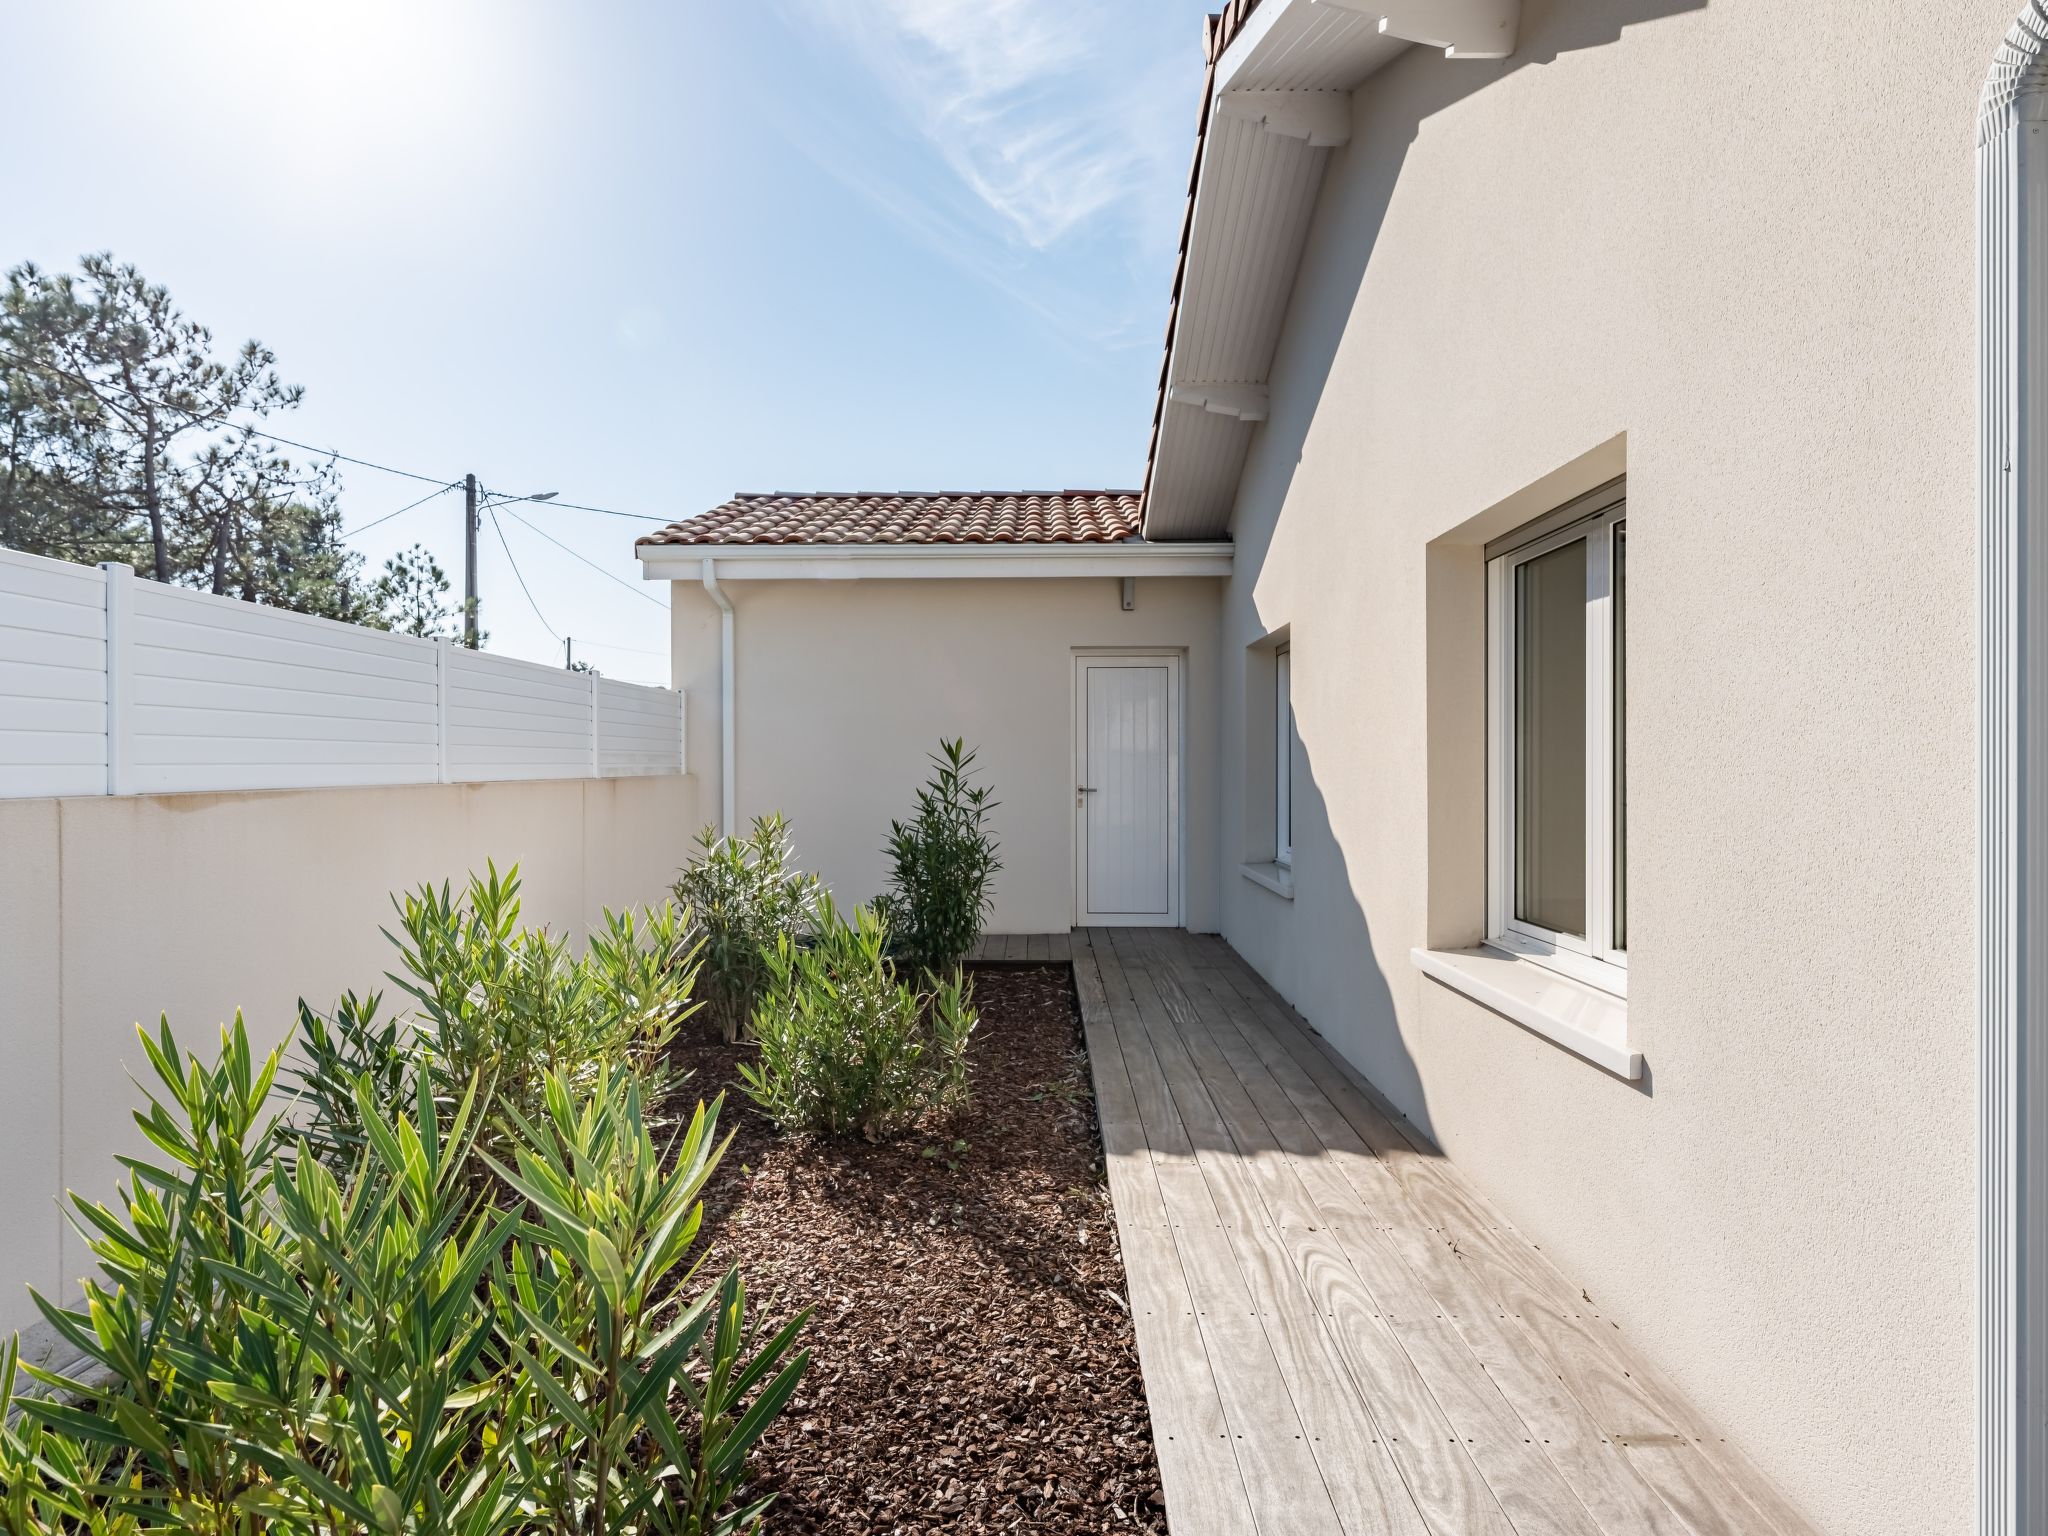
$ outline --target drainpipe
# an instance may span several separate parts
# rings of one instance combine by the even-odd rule
[[[721,836],[733,836],[736,818],[735,743],[735,626],[733,605],[718,583],[714,560],[707,558],[702,561],[702,584],[721,612],[720,738],[721,744]]]

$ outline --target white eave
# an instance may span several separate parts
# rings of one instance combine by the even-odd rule
[[[698,580],[708,561],[720,581],[775,580],[1029,579],[1092,577],[1218,577],[1230,575],[1233,546],[1227,541],[1178,542],[1166,545],[1132,539],[1118,543],[851,544],[655,544],[636,547],[645,580]]]
[[[1501,57],[1513,51],[1520,0],[1263,0],[1215,64],[1181,284],[1177,293],[1145,503],[1145,536],[1152,541],[1214,539],[1226,531],[1253,430],[1265,417],[1271,367],[1329,155],[1350,138],[1352,89],[1413,45],[1439,46],[1455,57]]]

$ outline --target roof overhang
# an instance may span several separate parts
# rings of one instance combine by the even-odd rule
[[[1328,157],[1351,136],[1351,90],[1413,45],[1440,47],[1454,58],[1504,58],[1515,47],[1519,0],[1239,0],[1218,21],[1202,109],[1181,258],[1175,281],[1144,496],[1144,536],[1153,541],[1211,539],[1226,531],[1254,427],[1266,417],[1270,373]]]
[[[1033,544],[731,545],[644,545],[636,548],[644,580],[698,581],[709,564],[719,581],[778,580],[1030,579],[1094,577],[1222,577],[1231,574],[1233,546],[1228,542],[1181,542],[1168,545],[1133,541],[1116,543]]]

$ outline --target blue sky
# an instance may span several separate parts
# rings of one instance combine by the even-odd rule
[[[127,3],[27,0],[9,9],[10,116],[32,150],[13,160],[0,210],[0,262],[65,267],[89,249],[134,261],[228,345],[256,336],[307,398],[280,432],[386,464],[669,519],[713,505],[736,490],[1130,486],[1140,479],[1201,73],[1199,0],[677,0],[673,3]],[[628,591],[508,518],[502,526],[547,624],[525,602],[487,524],[481,586],[493,650],[557,660],[564,634],[611,676],[666,682],[665,590],[635,580],[632,521],[526,506],[520,515],[637,590]],[[449,495],[366,532],[355,542],[374,565],[417,538],[459,579],[460,498]],[[401,507],[426,486],[346,468],[344,505],[353,528]]]

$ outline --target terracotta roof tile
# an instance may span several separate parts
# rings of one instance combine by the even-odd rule
[[[1140,495],[1130,491],[1068,491],[1052,492],[982,493],[743,493],[724,504],[637,540],[643,545],[1114,543],[1138,534]]]

